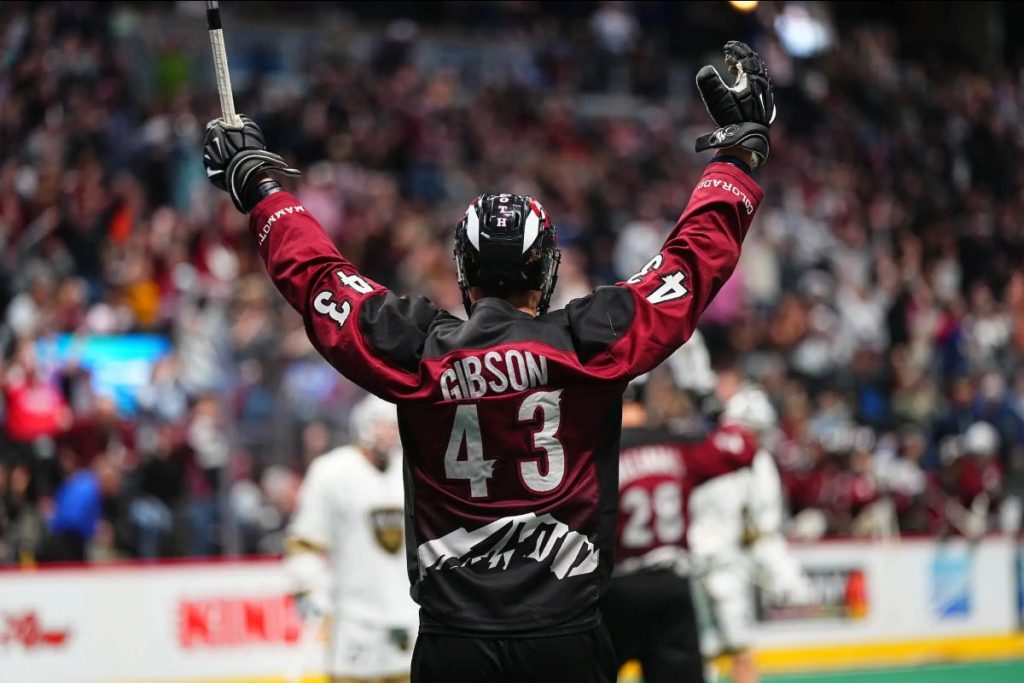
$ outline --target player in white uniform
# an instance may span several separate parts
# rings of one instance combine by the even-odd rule
[[[762,446],[750,467],[712,480],[696,488],[691,495],[688,540],[696,573],[696,592],[706,610],[702,647],[708,660],[726,653],[733,656],[732,683],[757,683],[758,674],[753,654],[752,627],[755,621],[752,583],[782,602],[800,604],[810,600],[811,588],[808,579],[796,560],[789,552],[782,533],[783,499],[779,474],[771,454]],[[760,439],[775,426],[775,412],[763,392],[753,386],[745,386],[729,396],[722,396],[725,406],[721,423],[740,425],[757,433]]]
[[[298,508],[289,528],[286,568],[301,613],[331,618],[331,631],[327,667],[332,683],[403,683],[408,681],[413,647],[418,625],[418,609],[410,597],[404,545],[403,476],[395,406],[371,395],[355,406],[351,415],[351,432],[356,442],[333,450],[313,460],[301,487]]]

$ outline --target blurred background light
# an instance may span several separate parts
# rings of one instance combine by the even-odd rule
[[[832,32],[823,15],[817,12],[813,13],[804,4],[788,3],[774,21],[774,29],[786,51],[794,57],[805,58],[821,53],[832,45]]]

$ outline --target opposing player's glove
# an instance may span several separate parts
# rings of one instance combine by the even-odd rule
[[[265,181],[268,173],[279,173],[289,176],[300,176],[300,172],[288,166],[281,156],[267,151],[264,136],[258,125],[246,116],[240,116],[244,124],[240,127],[230,126],[221,119],[212,120],[207,124],[203,147],[203,159],[207,175],[217,188],[228,192],[237,209],[246,214],[271,190],[280,187],[275,181]]]
[[[331,610],[330,598],[325,592],[317,591],[292,595],[294,605],[296,612],[302,621],[309,621],[321,618],[330,614]]]
[[[719,129],[698,137],[694,146],[698,152],[714,148],[740,147],[752,153],[755,167],[761,164],[769,157],[770,147],[769,128],[776,114],[772,82],[760,57],[746,43],[731,41],[724,46],[725,62],[729,70],[737,79],[732,87],[727,86],[713,66],[707,65],[701,68],[696,77],[697,86],[709,114]]]

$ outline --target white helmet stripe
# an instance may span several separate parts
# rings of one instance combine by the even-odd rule
[[[522,252],[525,253],[538,237],[540,225],[540,220],[538,214],[531,208],[526,219],[524,229],[524,234]]]
[[[471,205],[466,212],[467,226],[467,237],[475,249],[479,250],[479,239],[480,225],[479,218],[475,205]]]

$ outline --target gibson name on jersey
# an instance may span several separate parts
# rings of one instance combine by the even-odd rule
[[[440,386],[444,400],[457,400],[518,391],[548,385],[548,362],[545,356],[527,351],[510,349],[503,351],[489,351],[481,355],[471,355],[454,361],[440,374]]]

